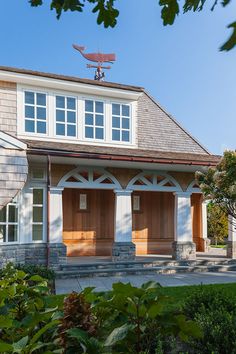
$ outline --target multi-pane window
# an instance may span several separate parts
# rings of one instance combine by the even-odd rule
[[[113,141],[117,141],[130,142],[130,105],[112,103],[112,139]]]
[[[33,191],[33,206],[32,227],[32,240],[35,241],[41,241],[43,240],[43,236],[44,216],[44,212],[43,208],[44,202],[44,192],[43,188],[34,188]]]
[[[25,132],[35,133],[46,134],[47,127],[46,126],[46,94],[42,93],[26,91],[24,93],[24,102],[25,124]]]
[[[96,139],[104,140],[104,103],[99,101],[85,100],[85,138]]]
[[[0,243],[4,243],[17,242],[18,240],[18,207],[17,203],[13,202],[11,203],[10,203],[2,209],[0,211]]]
[[[56,135],[63,136],[72,137],[76,137],[76,99],[72,97],[56,96]]]

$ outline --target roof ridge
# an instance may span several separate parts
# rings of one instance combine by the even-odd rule
[[[151,99],[153,103],[157,105],[174,123],[182,130],[197,144],[209,155],[212,155],[208,149],[199,142],[197,138],[196,138],[186,129],[169,113],[166,110],[166,109],[161,106],[157,101],[149,92],[144,89],[144,93]]]
[[[46,72],[43,72],[34,70],[30,70],[22,68],[10,67],[4,66],[0,66],[0,71],[5,71],[22,74],[39,76],[43,77],[47,77],[60,80],[70,81],[87,84],[114,88],[128,90],[139,92],[143,92],[144,88],[143,87],[131,85],[116,83],[105,81],[102,82],[90,79],[81,78],[76,76],[65,75]]]

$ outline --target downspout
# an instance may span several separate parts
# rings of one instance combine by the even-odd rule
[[[50,246],[49,248],[50,242],[50,195],[51,177],[51,162],[50,155],[47,155],[47,244],[46,263],[48,269],[50,265],[49,259],[50,257]]]

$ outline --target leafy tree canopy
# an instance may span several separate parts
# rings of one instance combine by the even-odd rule
[[[207,222],[208,221],[207,225],[208,227],[208,237],[214,240],[214,244],[221,244],[225,242],[225,239],[228,235],[228,216],[220,206],[212,202],[208,204]]]
[[[231,216],[236,219],[236,151],[225,151],[224,155],[218,165],[214,168],[210,168],[206,173],[198,172],[196,173],[196,177],[205,198],[214,201],[214,203],[220,206],[225,212]]]
[[[118,9],[116,9],[114,4],[116,0],[51,0],[50,6],[51,10],[55,10],[58,20],[63,12],[70,11],[74,11],[83,12],[83,9],[86,3],[94,4],[93,13],[97,13],[97,23],[100,24],[104,23],[104,27],[115,27],[119,13]],[[184,0],[183,4],[182,6],[178,0],[159,0],[159,4],[162,8],[161,15],[164,25],[172,25],[182,9],[184,14],[190,11],[197,12],[202,11],[206,4],[206,0]],[[228,51],[232,49],[236,44],[236,21],[228,25],[228,28],[232,29],[232,34],[225,43],[221,46],[220,50],[224,51]],[[35,7],[43,5],[44,0],[28,0],[31,6]],[[233,0],[222,0],[220,4],[224,7],[228,6]],[[213,0],[211,7],[212,12],[218,3],[218,0]]]

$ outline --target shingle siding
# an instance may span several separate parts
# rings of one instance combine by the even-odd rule
[[[2,131],[10,134],[16,136],[17,130],[17,102],[16,87],[16,83],[1,81],[0,82],[0,130]]]
[[[208,154],[206,150],[202,147],[187,133],[156,103],[144,92],[138,100],[137,119],[137,136],[138,148],[141,149],[174,152],[180,152],[198,154]]]
[[[26,152],[21,150],[7,149],[0,147],[0,205],[0,209],[12,200],[23,187],[25,183],[27,178],[28,168],[28,164],[26,154]]]

